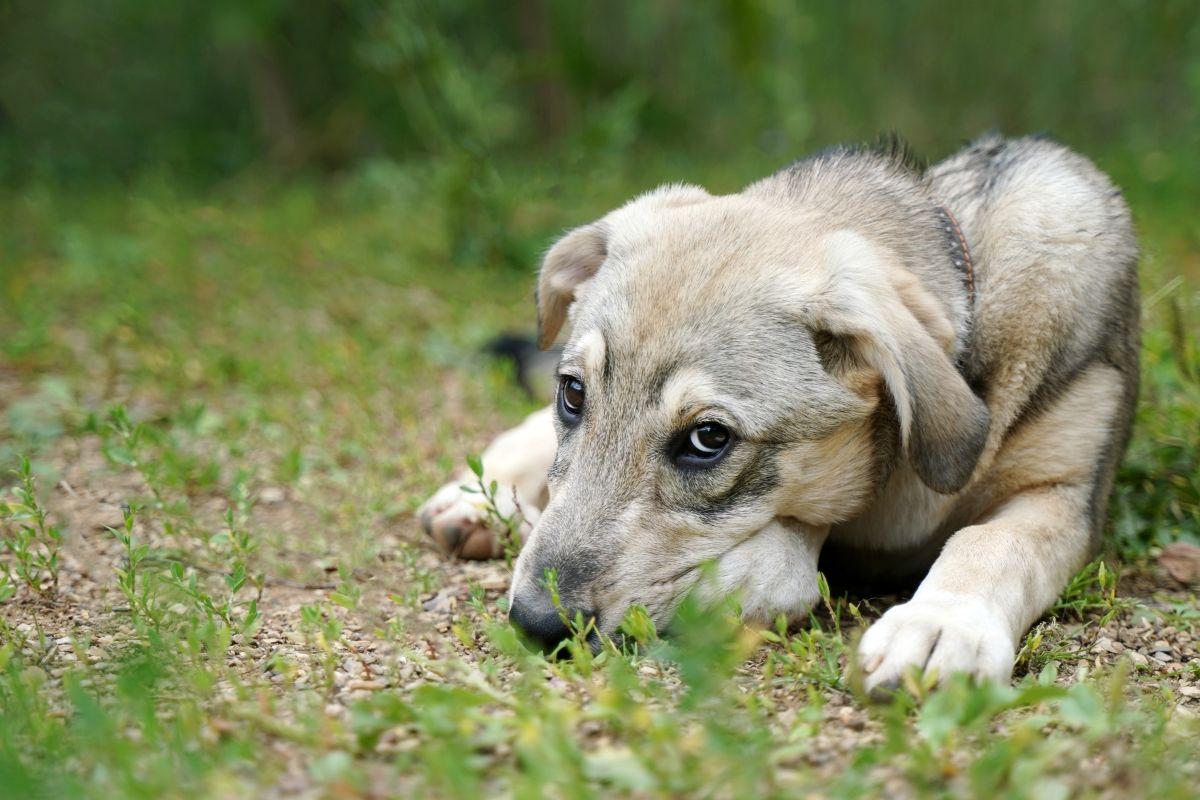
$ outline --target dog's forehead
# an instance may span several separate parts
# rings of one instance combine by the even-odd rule
[[[636,258],[642,253],[653,255],[708,254],[728,250],[748,252],[794,243],[802,243],[822,228],[821,215],[813,210],[743,194],[711,196],[704,202],[647,206],[634,204],[609,217],[607,227],[607,252],[622,261]]]
[[[656,407],[675,417],[685,408],[717,405],[731,410],[752,425],[769,426],[801,404],[827,411],[840,401],[839,389],[820,365],[812,335],[799,318],[806,285],[820,285],[823,265],[817,257],[818,225],[768,206],[733,196],[682,208],[656,212],[613,226],[610,255],[596,276],[578,294],[571,313],[573,333],[564,350],[563,366],[584,373],[596,391],[595,400],[625,412]]]
[[[820,217],[733,195],[679,208],[654,209],[645,213],[623,215],[608,227],[607,257],[595,276],[578,289],[570,317],[577,328],[606,327],[628,331],[637,336],[655,336],[666,330],[689,327],[695,320],[707,318],[718,323],[781,309],[797,297],[794,287],[821,286],[828,271],[820,247],[827,233]]]

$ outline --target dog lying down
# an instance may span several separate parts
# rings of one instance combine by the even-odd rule
[[[482,455],[486,480],[499,482],[501,504],[518,504],[529,528],[511,581],[510,620],[548,649],[569,635],[542,579],[553,568],[562,604],[611,634],[632,604],[643,604],[660,627],[692,588],[708,596],[737,592],[747,621],[802,620],[817,599],[818,556],[854,581],[921,579],[912,599],[890,609],[862,636],[859,654],[868,690],[894,686],[909,667],[1008,680],[1018,641],[1097,548],[1116,465],[1128,439],[1138,380],[1137,250],[1129,213],[1118,189],[1086,159],[1047,139],[986,137],[924,172],[895,151],[840,147],[811,156],[732,195],[715,196],[692,184],[663,186],[562,237],[547,253],[538,278],[539,345],[549,346],[569,319],[555,402],[496,439]],[[498,556],[501,543],[460,477],[439,490],[420,510],[421,523],[445,552],[475,559]],[[697,583],[711,561],[716,579]]]

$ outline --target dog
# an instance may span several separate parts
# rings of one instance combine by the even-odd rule
[[[1116,468],[1129,436],[1138,387],[1139,313],[1136,238],[1122,193],[1088,159],[1045,137],[1005,139],[992,133],[926,170],[896,148],[836,147],[806,158],[731,195],[715,196],[695,185],[666,185],[564,235],[545,255],[537,283],[539,345],[550,346],[568,321],[555,402],[499,437],[483,454],[484,481],[497,481],[504,514],[518,509],[527,524],[509,595],[509,620],[535,642],[552,649],[570,634],[563,616],[592,620],[597,631],[611,634],[634,603],[662,626],[691,590],[709,602],[734,593],[748,622],[803,619],[818,599],[818,569],[828,564],[852,580],[920,579],[912,598],[887,610],[860,638],[859,662],[868,691],[895,687],[909,668],[1008,681],[1019,640],[1098,548]],[[502,546],[478,495],[463,491],[462,477],[444,486],[418,510],[423,525],[446,552],[492,558]],[[553,570],[563,615],[553,602],[544,577]]]

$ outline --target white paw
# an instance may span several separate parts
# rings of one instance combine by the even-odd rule
[[[939,681],[957,673],[966,673],[977,679],[1010,680],[1015,652],[1015,644],[1003,619],[982,600],[970,596],[940,592],[929,592],[888,610],[865,634],[859,646],[859,657],[865,676],[865,688],[869,692],[892,689],[900,685],[903,676],[910,668],[922,668],[928,673],[935,670]]]
[[[488,514],[486,501],[481,493],[465,491],[462,487],[476,483],[474,476],[468,476],[444,485],[418,509],[418,517],[423,528],[443,555],[467,559],[484,559],[497,558],[502,554],[504,545],[503,538],[509,532],[494,516]],[[496,509],[501,515],[517,520],[521,537],[527,536],[532,522],[525,517],[537,513],[519,506],[513,488],[499,487],[496,498]]]

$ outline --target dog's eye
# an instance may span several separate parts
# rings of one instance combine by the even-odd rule
[[[683,441],[677,456],[677,461],[685,465],[699,466],[715,461],[726,451],[732,437],[728,429],[719,423],[705,422],[697,425],[690,430]]]
[[[578,421],[583,409],[585,397],[585,392],[583,383],[577,379],[569,376],[563,376],[560,380],[558,399],[558,407],[560,415],[564,421],[572,423]]]

